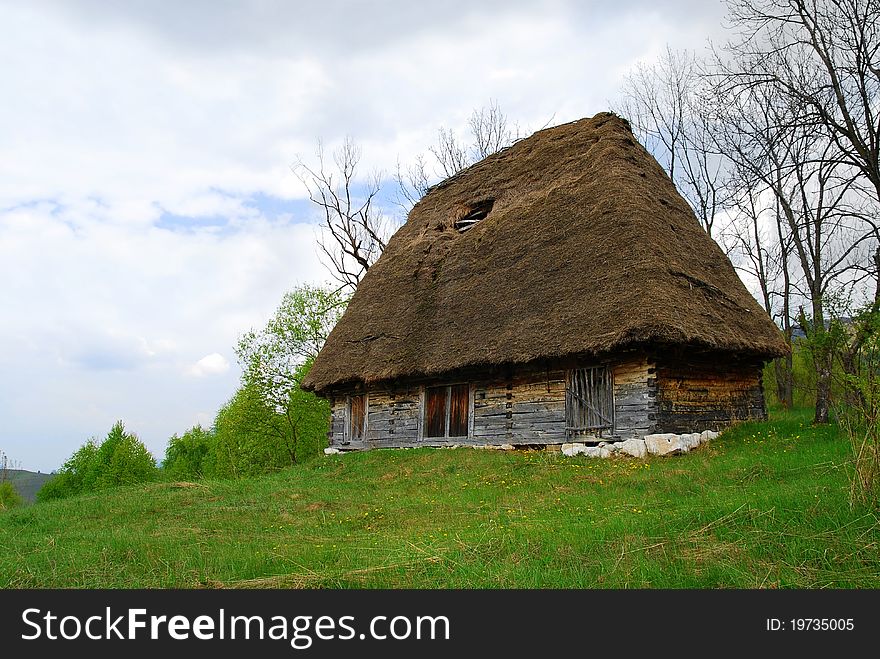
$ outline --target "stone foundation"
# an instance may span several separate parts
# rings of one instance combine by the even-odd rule
[[[664,456],[685,453],[703,443],[716,438],[720,434],[709,429],[699,433],[687,433],[683,434],[665,433],[644,435],[644,438],[635,438],[620,442],[610,443],[602,442],[597,445],[589,445],[582,443],[567,443],[562,445],[562,453],[569,457],[582,454],[591,457],[605,458],[616,454],[620,454],[640,458],[650,455]]]
[[[642,438],[633,438],[618,442],[601,442],[597,445],[582,443],[563,443],[560,451],[567,457],[582,455],[597,458],[607,458],[617,454],[640,458],[650,455],[665,456],[685,453],[719,436],[718,432],[707,430],[700,433],[687,433],[683,434],[665,433],[647,435]],[[474,449],[493,450],[516,450],[515,446],[511,444],[491,445],[454,444],[435,448],[458,448],[464,446],[469,446]],[[324,448],[325,455],[339,454],[348,452],[335,447]]]

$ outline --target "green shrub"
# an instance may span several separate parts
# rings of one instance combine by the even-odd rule
[[[9,509],[20,506],[24,503],[23,499],[14,487],[10,481],[0,482],[0,511]]]
[[[794,339],[792,347],[793,354],[792,359],[793,401],[795,409],[814,406],[816,402],[816,373],[809,348],[804,339]],[[777,395],[776,380],[776,373],[774,367],[774,361],[768,361],[763,372],[763,380],[765,396],[768,406],[775,407],[779,406],[780,402]],[[832,389],[832,397],[840,396],[841,390],[835,378],[835,384]]]
[[[154,459],[146,448],[134,434],[126,433],[122,421],[118,421],[101,444],[94,439],[90,439],[67,460],[56,477],[47,482],[37,494],[37,501],[61,498],[111,487],[134,484],[154,480],[158,472]]]
[[[194,480],[204,477],[207,458],[214,449],[215,440],[212,432],[196,425],[178,437],[176,434],[172,436],[166,449],[165,457],[163,461],[162,469],[169,478],[180,480]]]
[[[272,409],[262,397],[256,387],[246,384],[238,389],[232,398],[217,414],[213,431],[213,442],[202,463],[204,477],[221,478],[245,477],[269,472],[301,462],[320,453],[327,444],[330,411],[329,402],[297,387],[290,392],[287,406],[279,411]]]

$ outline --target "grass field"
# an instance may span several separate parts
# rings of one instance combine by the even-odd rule
[[[370,452],[320,458],[274,475],[250,480],[152,484],[37,505],[0,514],[0,587],[281,587],[362,587],[493,588],[552,587],[683,588],[880,587],[880,519],[876,511],[850,508],[848,501],[849,446],[832,427],[812,428],[807,411],[771,416],[771,422],[743,424],[689,454],[670,458],[593,460],[543,452],[420,449]]]

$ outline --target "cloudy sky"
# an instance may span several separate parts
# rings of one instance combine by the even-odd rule
[[[299,283],[327,280],[315,252],[316,217],[289,165],[299,156],[310,158],[320,137],[330,149],[349,134],[363,147],[363,163],[387,171],[425,150],[441,125],[462,131],[470,111],[494,101],[525,130],[596,114],[615,98],[623,75],[638,61],[651,61],[666,47],[698,49],[720,33],[724,7],[712,0],[531,1],[459,1],[424,3],[396,0],[297,2],[290,0],[58,0],[0,0],[0,282],[0,449],[25,469],[54,470],[90,436],[103,436],[119,418],[161,459],[168,437],[199,422],[207,425],[236,387],[239,375],[232,349],[239,333],[265,322],[286,290]]]

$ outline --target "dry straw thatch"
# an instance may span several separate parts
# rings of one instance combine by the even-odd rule
[[[764,357],[778,356],[788,351],[779,331],[743,285],[727,257],[703,229],[660,165],[634,138],[626,121],[607,112],[590,118],[543,130],[439,183],[413,208],[405,225],[395,234],[381,258],[368,272],[314,364],[304,386],[319,393],[346,384],[438,375],[458,369],[605,353],[635,346],[684,346]],[[492,205],[487,217],[462,233],[455,226],[457,221]]]

